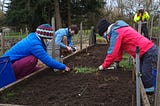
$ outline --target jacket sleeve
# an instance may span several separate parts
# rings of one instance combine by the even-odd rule
[[[117,56],[114,61],[119,62],[123,59],[122,58],[123,54],[121,50],[120,49],[117,55]]]
[[[56,69],[63,70],[65,69],[66,65],[63,64],[55,60],[50,56],[48,54],[44,49],[42,46],[43,45],[33,45],[31,48],[31,52],[34,56],[40,60],[49,67]]]
[[[116,31],[112,33],[110,41],[110,46],[108,50],[107,54],[103,63],[103,65],[102,63],[103,68],[108,68],[116,59],[121,60],[122,56],[122,53],[120,49],[121,47],[122,37],[123,36],[119,35],[118,34]]]
[[[145,12],[145,19],[148,20],[150,19],[150,14],[149,16],[148,12]]]
[[[138,15],[137,12],[134,16],[134,22],[136,23],[141,19],[136,15]]]
[[[70,46],[74,46],[72,40],[72,36],[70,34],[68,37],[68,45]]]

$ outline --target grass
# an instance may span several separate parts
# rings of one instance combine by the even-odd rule
[[[132,70],[133,68],[133,61],[131,57],[130,58],[129,54],[124,54],[123,57],[122,61],[119,63],[119,66],[124,68],[128,70]],[[130,61],[129,62],[129,60],[130,60]]]
[[[10,33],[7,34],[6,32],[5,38],[8,39],[16,39],[23,38],[27,36],[26,34],[22,34],[14,32]]]
[[[96,38],[104,38],[98,34],[96,34]]]
[[[98,71],[94,68],[86,67],[76,67],[73,69],[77,72],[75,73],[92,73]]]

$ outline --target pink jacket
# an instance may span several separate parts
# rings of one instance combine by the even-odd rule
[[[110,45],[108,49],[106,57],[102,65],[104,69],[105,68],[109,67],[114,61],[119,61],[123,58],[122,57],[123,52],[127,53],[134,57],[135,59],[136,53],[136,46],[139,46],[140,50],[140,57],[142,57],[154,44],[153,42],[149,40],[145,37],[140,34],[134,29],[127,24],[123,21],[117,21],[110,30],[108,34],[110,35],[108,35],[110,38]]]

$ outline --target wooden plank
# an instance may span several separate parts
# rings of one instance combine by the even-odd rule
[[[0,106],[25,106],[27,105],[22,105],[10,104],[0,104]]]
[[[143,84],[141,78],[140,81],[140,88],[142,100],[143,106],[150,106],[150,103],[147,96],[146,92],[145,92]]]
[[[84,51],[88,48],[95,46],[93,45],[89,45],[91,46],[87,46],[87,48],[84,48],[80,50],[69,55],[64,57],[63,60],[64,60],[70,57],[78,54]],[[101,45],[100,43],[99,45]],[[103,45],[103,44],[102,43],[102,45]]]
[[[1,37],[1,54],[5,53],[4,52],[4,47],[5,49],[4,44],[4,33],[3,31],[0,37]]]
[[[149,103],[148,97],[146,93],[141,79],[140,80],[140,88],[141,98],[143,105],[144,106],[150,106],[150,101]],[[132,80],[136,79],[135,78],[135,69],[132,73]],[[134,58],[133,60],[133,63],[136,63],[135,62]],[[135,66],[135,64],[134,64],[134,68]],[[134,71],[134,76],[133,74]],[[134,77],[134,78],[133,79],[133,77]]]
[[[80,26],[80,50],[82,50],[82,37],[83,31],[82,33],[83,29],[83,23],[81,21]]]

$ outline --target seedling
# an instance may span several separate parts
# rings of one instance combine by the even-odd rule
[[[92,73],[98,71],[96,69],[88,67],[76,67],[73,69],[77,72],[75,73]]]

